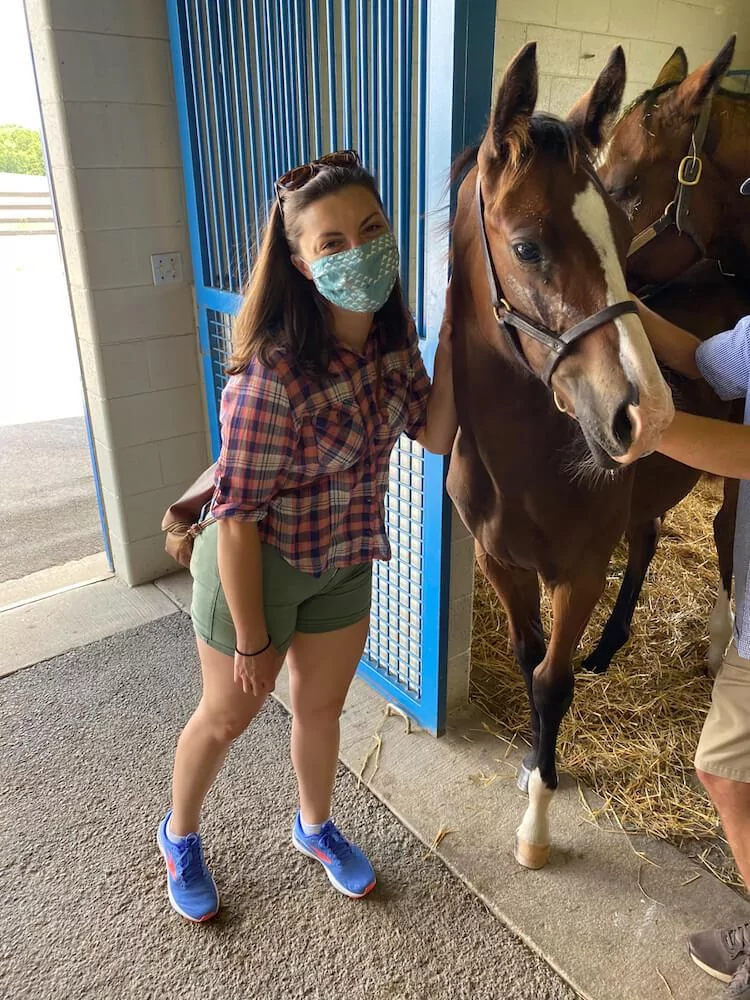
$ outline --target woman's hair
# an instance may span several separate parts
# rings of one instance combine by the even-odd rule
[[[369,191],[383,208],[373,177],[362,167],[327,166],[298,189],[281,192],[283,215],[277,200],[271,208],[269,219],[241,306],[233,327],[232,344],[233,350],[227,366],[230,375],[244,371],[255,357],[267,366],[273,348],[283,344],[307,374],[321,378],[326,375],[335,342],[328,303],[314,286],[293,264],[292,255],[298,253],[299,228],[298,221],[301,212],[320,198],[334,194],[349,186],[357,186]],[[389,298],[376,315],[380,350],[384,353],[405,347],[411,320],[398,279]]]

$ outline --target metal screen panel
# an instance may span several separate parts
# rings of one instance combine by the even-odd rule
[[[219,403],[230,346],[231,326],[272,199],[274,179],[291,167],[335,148],[356,148],[376,179],[400,246],[403,284],[409,295],[429,369],[432,361],[447,274],[447,170],[452,156],[465,144],[467,123],[468,65],[485,86],[471,126],[475,136],[485,119],[491,77],[495,3],[480,0],[466,0],[167,0],[185,173],[198,320],[213,452],[220,450]],[[429,729],[438,733],[443,727],[447,641],[449,518],[443,487],[445,463],[403,437],[393,454],[387,519],[394,559],[375,568],[371,632],[361,669],[363,675]]]

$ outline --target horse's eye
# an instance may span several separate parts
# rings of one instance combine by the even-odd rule
[[[524,263],[535,263],[541,261],[541,252],[538,246],[529,242],[520,241],[513,244],[513,250],[518,260]]]

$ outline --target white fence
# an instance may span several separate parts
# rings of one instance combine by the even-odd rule
[[[42,176],[31,176],[0,173],[0,236],[37,235],[52,235],[56,231],[51,199],[47,178]]]

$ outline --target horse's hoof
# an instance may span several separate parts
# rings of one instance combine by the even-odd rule
[[[528,794],[528,787],[531,774],[531,770],[526,765],[522,763],[519,767],[517,775],[517,788],[525,794]]]
[[[596,651],[583,660],[581,666],[584,671],[596,674],[603,674],[607,672],[609,665],[609,661],[604,661],[598,658]]]
[[[539,870],[547,865],[549,858],[550,849],[549,845],[536,845],[522,840],[516,834],[514,853],[515,859],[519,865],[531,870]]]

